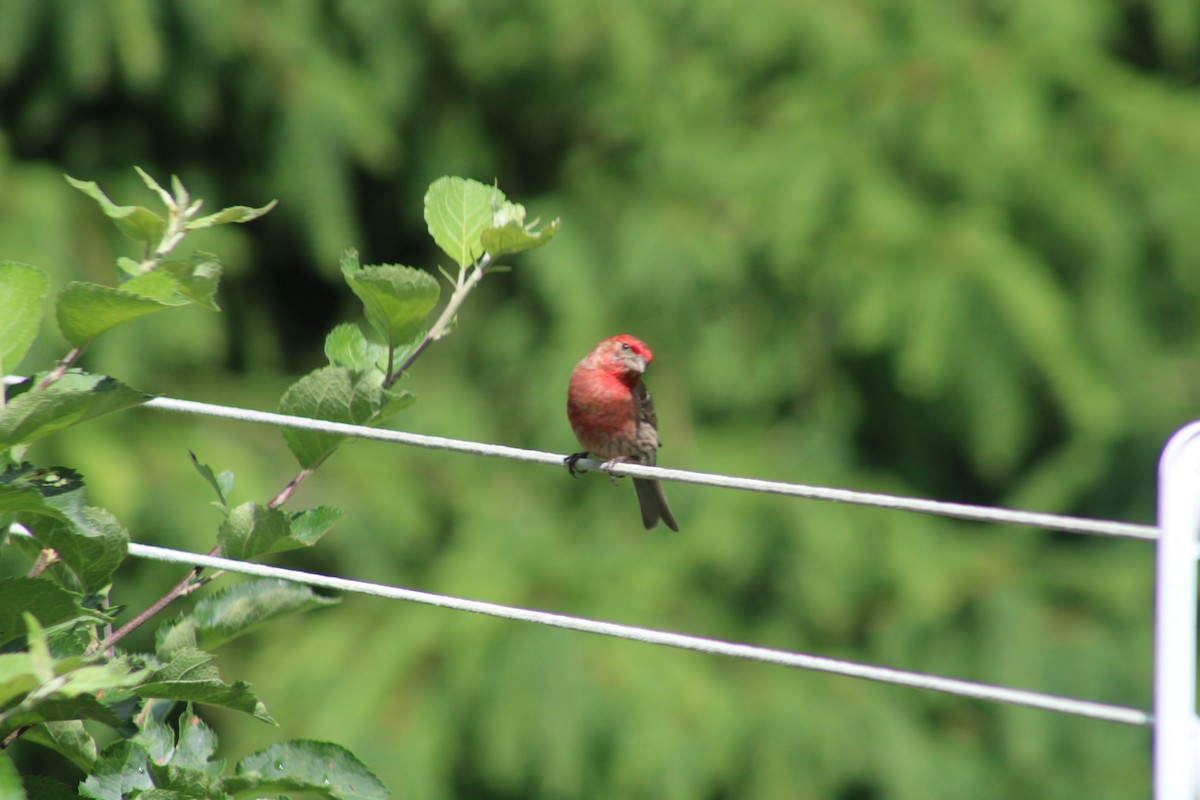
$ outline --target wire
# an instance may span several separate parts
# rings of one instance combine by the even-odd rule
[[[701,485],[766,493],[928,514],[980,522],[1001,523],[1073,533],[1153,541],[1159,537],[1155,526],[905,497],[885,494],[745,478],[633,464],[618,464],[611,468],[612,474],[652,478]],[[144,405],[152,409],[309,430],[426,448],[502,458],[563,467],[564,455],[560,454],[333,422],[168,398],[154,398]],[[578,465],[599,469],[601,462],[583,458]]]
[[[935,691],[982,700],[1000,702],[1136,726],[1150,725],[1151,717],[1147,712],[1137,709],[852,662],[842,660],[546,612],[336,577],[135,543],[128,545],[129,555],[163,562],[205,567],[264,578],[273,578],[321,588],[425,604],[450,609],[653,644]],[[20,535],[30,535],[22,527],[13,525],[10,532]]]

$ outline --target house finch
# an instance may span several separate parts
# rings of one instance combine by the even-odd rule
[[[653,353],[643,342],[632,336],[623,334],[601,341],[575,368],[569,381],[567,411],[572,429],[585,451],[568,457],[566,462],[573,476],[578,459],[591,455],[606,460],[605,467],[624,462],[654,465],[659,442],[656,427],[657,421],[652,399],[641,379],[642,374],[653,359]],[[654,529],[661,519],[672,530],[678,531],[677,523],[668,505],[659,480],[632,478],[646,529]]]

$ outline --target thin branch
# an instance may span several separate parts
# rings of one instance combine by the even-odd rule
[[[489,253],[485,253],[471,269],[460,271],[459,278],[456,288],[439,317],[419,344],[398,368],[387,376],[384,382],[385,388],[392,386],[412,365],[431,343],[440,340],[447,332],[457,312],[470,293],[478,284],[494,261],[494,257]]]
[[[101,651],[110,649],[118,642],[140,627],[174,601],[191,593],[202,586],[205,582],[200,580],[201,566],[196,566],[177,584],[161,597],[120,628],[108,636],[96,646],[95,650]],[[209,551],[208,556],[216,556],[220,550],[217,546]]]
[[[45,389],[62,378],[65,373],[73,364],[78,359],[82,352],[81,348],[76,347],[71,349],[58,364],[54,370],[50,373],[38,384],[37,389]]]

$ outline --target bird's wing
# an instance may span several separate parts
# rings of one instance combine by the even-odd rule
[[[636,386],[634,392],[636,418],[639,424],[647,424],[657,432],[657,418],[653,400],[644,382],[639,381]]]

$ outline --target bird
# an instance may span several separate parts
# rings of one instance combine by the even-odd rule
[[[573,431],[584,451],[572,454],[564,460],[574,477],[578,460],[591,455],[604,460],[603,470],[621,463],[655,465],[660,442],[657,431],[657,419],[652,399],[641,377],[654,357],[650,348],[637,337],[621,333],[601,341],[575,366],[569,381],[567,397],[567,416]],[[644,526],[647,530],[654,529],[660,521],[673,531],[680,530],[658,480],[634,477],[633,483],[638,499]]]

